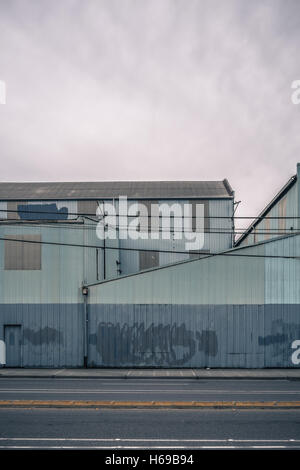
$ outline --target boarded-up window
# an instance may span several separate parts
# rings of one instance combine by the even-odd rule
[[[9,201],[7,203],[7,218],[12,220],[16,219],[20,219],[20,217],[18,213],[18,205],[21,204],[25,204],[25,202]]]
[[[93,200],[79,200],[78,203],[78,213],[81,214],[86,215],[91,217],[95,217],[98,206],[98,205],[97,201]]]
[[[5,246],[5,270],[41,270],[41,235],[6,235]],[[25,240],[23,241],[17,241],[19,240]]]
[[[148,269],[154,267],[159,266],[159,253],[155,251],[148,251],[144,250],[146,251],[139,251],[139,262],[140,270]]]
[[[286,206],[287,200],[285,196],[278,204],[278,209],[279,223],[278,225],[280,234],[282,234],[282,232],[285,232],[286,226],[286,218],[285,220],[286,214]]]

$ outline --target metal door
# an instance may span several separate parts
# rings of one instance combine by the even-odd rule
[[[5,335],[6,355],[6,367],[21,367],[21,325],[6,325],[4,328]]]

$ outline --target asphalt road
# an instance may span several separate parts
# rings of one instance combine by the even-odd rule
[[[1,408],[0,413],[0,449],[104,449],[201,449],[205,448],[216,449],[228,448],[259,449],[280,449],[293,448],[300,449],[300,411],[292,410],[173,410],[136,410],[58,409],[29,409]]]
[[[0,400],[111,400],[134,401],[238,401],[300,401],[300,381],[294,380],[211,380],[192,380],[180,379],[176,380],[170,379],[166,380],[152,379],[132,379],[128,380],[122,379],[52,379],[0,378]]]
[[[271,449],[300,448],[300,409],[271,410],[259,409],[246,410],[230,409],[136,409],[24,408],[0,408],[0,449],[50,449],[103,449],[167,449],[238,448],[249,449],[264,448]],[[68,400],[173,401],[287,401],[300,400],[300,380],[192,380],[180,379],[176,380],[144,379],[58,379],[0,378],[0,400]]]

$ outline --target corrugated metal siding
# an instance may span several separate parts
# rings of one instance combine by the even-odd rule
[[[286,199],[286,217],[295,217],[295,219],[284,219],[286,220],[278,219],[263,219],[255,226],[255,235],[252,231],[240,244],[240,246],[250,245],[251,244],[260,242],[271,238],[275,238],[279,236],[283,236],[282,229],[287,233],[292,233],[292,230],[298,230],[298,222],[297,218],[298,214],[298,197],[299,185],[298,180],[291,188],[266,215],[266,217],[279,217],[285,215],[280,212],[280,204],[282,204],[282,199]],[[280,233],[275,233],[279,231],[280,229]],[[269,236],[266,232],[269,232]]]
[[[235,256],[241,254],[300,255],[300,235],[231,251],[232,256],[216,256],[192,262],[188,262],[93,286],[89,290],[89,360],[91,366],[212,367],[291,367],[292,341],[300,338],[300,296],[299,291],[300,261],[264,258],[251,258]],[[82,282],[87,279],[94,281],[96,273],[95,250],[42,245],[42,271],[0,271],[0,333],[3,339],[3,325],[8,324],[21,324],[24,336],[23,351],[23,367],[69,367],[83,365],[83,301],[81,291]],[[45,227],[1,227],[1,235],[19,233],[40,234],[43,240],[92,244],[96,239],[94,227],[90,230],[62,228],[58,230]],[[0,261],[2,268],[4,261],[4,243],[1,243]]]
[[[299,292],[300,264],[298,259],[234,257],[217,256],[190,263],[186,263],[129,277],[90,288],[91,333],[90,366],[133,367],[243,367],[249,368],[274,367],[298,367],[290,360],[294,351],[291,347],[293,341],[300,338],[300,296]],[[293,236],[258,245],[231,251],[232,255],[251,255],[292,256],[300,253],[300,236]],[[108,350],[104,344],[109,344]]]
[[[17,324],[21,325],[22,349],[22,367],[83,367],[83,304],[0,304],[0,339],[4,339],[4,325],[10,325]]]
[[[4,270],[4,241],[0,245],[0,298],[2,303],[76,303],[82,301],[80,289],[84,279],[84,265],[83,261],[84,253],[84,249],[76,247],[49,245],[42,245],[41,249],[42,253],[42,270]],[[42,241],[83,244],[83,231],[79,229],[60,228],[60,229],[26,225],[21,226],[2,226],[0,229],[1,238],[7,235],[37,235],[41,236]],[[96,279],[95,275],[88,280]],[[96,269],[94,264],[93,268]]]
[[[232,247],[232,222],[231,218],[233,213],[233,201],[217,200],[213,201],[209,201],[209,216],[211,217],[209,230],[211,233],[205,235],[205,244],[203,248],[204,250],[208,250],[211,252],[217,252],[221,251],[226,250]],[[217,231],[224,232],[229,232],[227,233],[212,233]],[[219,217],[229,217],[225,219]]]
[[[117,305],[107,304],[99,305],[91,304],[89,308],[89,367],[228,367],[232,368],[297,367],[291,360],[294,351],[291,347],[293,341],[300,338],[299,305],[169,305],[161,304],[143,305],[121,304]],[[21,324],[22,344],[22,367],[83,367],[83,328],[84,314],[82,304],[42,304],[6,305],[0,304],[0,339],[4,339],[4,325]]]
[[[226,367],[238,368],[285,367],[297,367],[291,360],[294,351],[291,347],[293,341],[300,338],[299,305],[165,305],[157,304],[147,305],[139,304],[99,305],[91,304],[89,308],[89,367]],[[4,339],[4,325],[21,324],[22,344],[22,367],[81,367],[83,363],[83,328],[84,314],[82,304],[32,304],[16,305],[0,304],[0,339]]]
[[[40,279],[47,279],[47,289],[50,293],[52,284],[56,284],[59,277],[68,284],[66,292],[70,290],[68,286],[74,285],[74,276],[78,279],[76,288],[83,283],[91,283],[104,278],[104,251],[100,250],[97,267],[97,256],[96,249],[88,249],[72,247],[58,247],[46,245],[42,245],[42,272],[39,277],[36,273],[27,273],[25,281],[21,272],[10,276],[5,272],[0,274],[2,280],[10,285],[18,284],[17,290],[21,289],[24,281],[24,287],[27,291],[27,284],[34,283],[32,291],[33,302],[64,301],[77,301],[75,291],[71,300],[71,297],[60,299],[57,293],[47,298],[39,285]],[[160,266],[189,259],[190,253],[186,249],[186,239],[176,240],[173,233],[170,240],[163,240],[160,233],[160,238],[156,240],[149,239],[143,240],[106,240],[105,262],[106,268],[106,279],[118,277],[120,269],[123,275],[140,271],[139,250],[152,250],[158,253]],[[84,224],[51,223],[35,224],[29,222],[13,225],[2,225],[0,232],[1,236],[19,234],[20,236],[35,235],[41,236],[43,241],[63,243],[70,243],[99,246],[99,248],[103,246],[103,241],[98,238],[96,234],[97,223],[90,220],[85,220]],[[203,252],[216,251],[230,248],[231,244],[230,235],[222,234],[211,234],[205,233]],[[209,208],[209,215],[225,215],[230,214],[232,203],[231,199],[222,201],[204,201]],[[77,201],[56,201],[58,209],[67,206],[70,213],[68,217],[75,217],[71,212],[77,213]],[[211,224],[216,230],[226,223],[221,219],[212,219]],[[88,205],[84,206],[84,202],[91,203],[95,206],[96,201],[80,201],[79,207],[88,209]],[[190,201],[169,200],[170,203],[178,203],[182,205]],[[34,201],[34,205],[42,203],[46,206],[50,201]],[[4,248],[1,243],[0,250],[0,263]],[[27,294],[27,298],[19,301],[31,301]],[[73,272],[68,282],[69,272]],[[129,201],[129,205],[138,201]],[[109,250],[110,246],[118,249]],[[58,272],[59,265],[63,271]],[[64,264],[60,266],[63,259]],[[230,227],[230,222],[226,224]]]
[[[7,202],[0,202],[0,219],[7,219]]]
[[[159,239],[145,239],[133,240],[129,239],[125,240],[120,240],[120,256],[122,275],[138,272],[140,270],[139,259],[139,252],[134,250],[125,250],[135,248],[145,250],[159,251],[159,265],[161,266],[189,259],[190,255],[188,250],[186,250],[186,239],[184,238],[177,240],[173,232],[169,240],[162,239],[162,232],[159,232]],[[213,232],[231,230],[231,219],[219,219],[220,216],[231,217],[232,213],[232,200],[209,201],[202,201],[205,205],[205,214],[215,218],[205,220],[205,224],[204,245],[202,249],[205,252],[214,252],[229,249],[232,245],[231,235],[222,233],[209,233],[211,226]],[[174,204],[180,204],[183,212],[183,205],[192,202],[190,201],[164,199],[166,200],[155,201],[159,203]],[[138,202],[139,201],[129,201],[128,206]]]
[[[299,287],[300,273],[300,259],[295,259],[265,258],[265,303],[268,304],[296,304],[300,303],[300,291]],[[266,255],[274,256],[278,256],[282,255],[287,256],[300,256],[300,236],[292,236],[271,242],[265,244],[265,251]]]
[[[286,304],[265,305],[264,309],[265,313],[264,318],[264,334],[259,337],[259,344],[264,346],[265,354],[265,367],[299,367],[299,364],[297,365],[292,364],[291,359],[291,355],[294,350],[290,348],[294,340],[300,340],[300,305]]]
[[[16,220],[24,219],[27,220],[51,220],[60,219],[71,220],[77,218],[77,201],[71,200],[43,200],[27,201],[22,200],[18,201],[9,201],[0,203],[0,209],[2,204],[6,205],[7,213],[3,213],[7,219]]]
[[[110,283],[99,284],[91,287],[90,292],[90,303],[135,303],[198,304],[251,304],[264,303],[264,280],[265,274],[264,270],[265,264],[264,258],[246,258],[235,256],[216,256],[172,266],[162,269],[156,270],[114,281]],[[265,248],[262,246],[247,248],[247,253],[253,253],[263,254]],[[236,250],[236,255],[240,252]]]
[[[291,346],[292,342],[300,337],[299,306],[289,306],[237,305],[144,305],[140,304],[98,305],[90,304],[89,343],[89,367],[209,367],[252,368],[275,367],[296,367],[291,360],[293,350]]]

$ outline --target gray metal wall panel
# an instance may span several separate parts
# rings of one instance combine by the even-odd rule
[[[286,195],[282,197],[255,227],[255,232],[252,230],[244,239],[239,246],[244,246],[280,236],[281,236],[285,233],[292,233],[291,229],[296,230],[298,226],[298,222],[297,218],[298,214],[298,191],[299,193],[298,181],[290,189]],[[286,198],[286,217],[296,217],[293,219],[285,219],[284,224],[284,229],[283,232],[280,225],[282,221],[276,218],[280,216],[279,209],[280,204],[283,198]],[[269,217],[276,217],[273,219],[265,220]]]
[[[139,266],[140,270],[148,269],[151,268],[155,267],[159,265],[159,253],[155,251],[150,251],[146,250],[148,251],[140,251],[139,254]]]
[[[22,367],[79,367],[83,365],[83,331],[82,327],[83,311],[83,304],[0,304],[0,339],[4,339],[4,325],[13,324],[20,324],[22,337]]]
[[[265,367],[284,367],[288,365],[290,361],[290,357],[291,345],[293,341],[300,338],[300,305],[278,305],[265,305],[265,322],[264,335],[259,337],[260,344],[264,346],[265,354]]]
[[[294,351],[291,347],[293,342],[300,339],[300,305],[199,305],[133,304],[93,304],[88,306],[89,316],[89,343],[88,354],[90,367],[216,367],[245,368],[280,367],[300,367],[291,360]],[[0,339],[4,339],[4,325],[21,324],[22,344],[22,367],[83,367],[83,324],[84,318],[82,304],[29,304],[25,305],[1,304],[0,309]]]
[[[265,274],[265,259],[261,257],[238,257],[240,250],[232,251],[232,256],[216,256],[172,266],[162,269],[156,270],[110,282],[91,286],[90,291],[90,303],[124,303],[132,304],[153,303],[158,304],[162,303],[169,304],[221,304],[264,304],[265,286],[264,280]],[[264,245],[245,249],[245,254],[264,254]]]
[[[298,305],[266,305],[191,305],[139,304],[99,305],[92,304],[90,308],[90,331],[89,366],[94,367],[218,367],[243,368],[282,367],[297,367],[291,360],[292,352],[291,345],[294,340],[300,339],[300,318]]]

